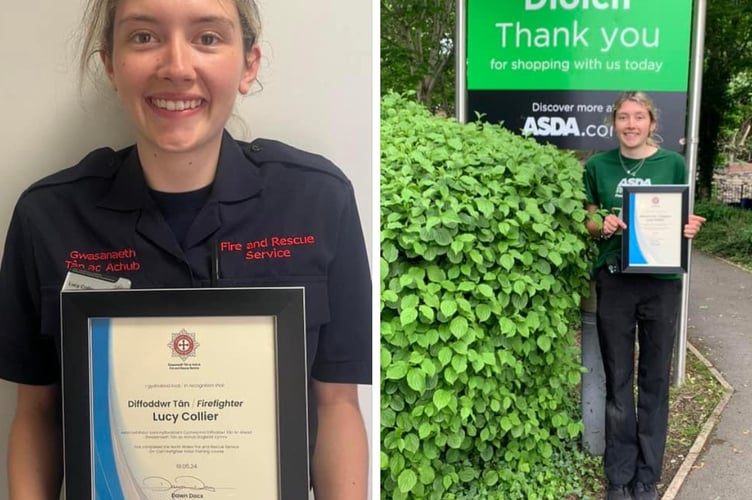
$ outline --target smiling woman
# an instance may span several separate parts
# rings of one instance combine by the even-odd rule
[[[621,257],[622,233],[628,225],[620,216],[624,195],[621,188],[626,185],[670,185],[687,183],[684,159],[676,153],[660,149],[653,139],[658,123],[658,113],[649,96],[642,92],[623,92],[613,105],[612,120],[618,148],[594,156],[586,162],[584,179],[588,213],[607,212],[603,220],[589,219],[586,224],[591,236],[598,239],[598,255],[593,266],[597,301],[597,328],[606,381],[606,444],[604,468],[608,483],[607,500],[629,499],[648,500],[657,499],[656,484],[660,481],[667,432],[668,414],[669,375],[681,290],[680,274],[622,274]],[[705,219],[691,214],[683,227],[683,238],[693,239]],[[636,337],[639,344],[637,387],[637,404],[635,404],[634,375]]]
[[[244,42],[257,39],[259,20],[254,5],[242,2],[246,9],[236,9],[233,0],[197,1],[180,1],[180,8],[175,8],[175,1],[121,0],[114,11],[100,0],[101,7],[108,15],[101,34],[86,39],[102,41],[97,49],[113,87],[135,127],[140,157],[145,176],[151,187],[159,191],[192,191],[208,185],[213,177],[223,130],[233,109],[238,93],[244,95],[248,93],[258,73],[260,58],[259,45]],[[241,22],[239,11],[244,10],[254,17]],[[245,33],[242,26],[249,26]]]
[[[7,448],[10,498],[56,497],[61,482],[59,329],[58,296],[67,272],[74,268],[111,272],[132,282],[134,288],[182,288],[216,286],[304,286],[308,295],[307,326],[309,405],[312,483],[318,498],[367,497],[367,438],[356,385],[370,383],[372,334],[370,272],[363,226],[370,237],[370,213],[371,153],[371,9],[342,1],[324,8],[299,1],[295,7],[266,11],[267,39],[260,39],[260,16],[253,1],[242,0],[92,0],[84,17],[83,68],[101,65],[122,113],[97,105],[96,113],[67,109],[73,85],[59,85],[61,95],[32,89],[31,79],[4,79],[2,90],[14,115],[25,100],[20,122],[37,112],[25,135],[16,126],[2,130],[8,138],[10,161],[20,166],[5,199],[18,199],[8,228],[0,274],[0,378],[17,383],[16,411]],[[227,122],[239,109],[257,131],[271,131],[286,141],[294,141],[338,159],[346,172],[326,159],[276,141],[256,138],[246,143],[233,137]],[[272,241],[266,259],[245,259],[248,242]],[[306,71],[310,92],[302,92],[298,81],[281,79],[287,67]],[[67,34],[59,30],[41,38],[55,46]],[[37,60],[31,46],[23,61],[9,60],[22,73],[26,60]],[[27,15],[32,27],[37,13],[22,6],[19,22]],[[338,13],[348,15],[348,27],[332,24]],[[267,91],[254,94],[261,69]],[[60,145],[66,149],[50,163],[50,150]],[[72,253],[102,257],[94,261],[71,257]],[[0,36],[15,39],[21,32],[11,28]],[[50,175],[49,166],[61,168],[72,162],[75,166]],[[72,159],[97,145],[103,145],[78,161]],[[39,138],[52,138],[42,152]],[[315,120],[295,120],[296,116],[316,116]],[[237,98],[253,95],[238,107]],[[59,10],[63,20],[71,7]],[[42,178],[23,191],[35,176]]]

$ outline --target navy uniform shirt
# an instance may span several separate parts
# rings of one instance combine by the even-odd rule
[[[289,285],[305,287],[308,363],[309,376],[327,383],[371,383],[371,290],[369,268],[352,185],[342,172],[328,160],[274,141],[237,142],[224,133],[217,172],[209,198],[187,232],[182,248],[148,192],[135,146],[117,152],[107,148],[94,151],[75,166],[38,181],[21,195],[10,222],[0,275],[0,378],[24,384],[49,384],[59,382],[61,373],[58,354],[60,329],[59,293],[67,271],[74,267],[131,279],[133,288],[188,288],[210,286],[212,246],[219,249],[219,277],[216,287]],[[309,389],[310,417],[315,422],[315,403]]]

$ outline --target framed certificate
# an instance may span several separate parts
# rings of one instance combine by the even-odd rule
[[[259,288],[65,291],[61,292],[65,495],[69,499],[248,499],[296,500],[308,497],[309,473],[306,342],[304,315],[304,292],[301,288]]]
[[[650,185],[646,186],[623,186],[623,201],[622,216],[627,225],[622,238],[622,273],[682,273],[687,271],[688,253],[688,241],[683,235],[683,229],[689,218],[688,193],[688,185]]]

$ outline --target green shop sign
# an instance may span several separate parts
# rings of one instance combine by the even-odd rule
[[[613,90],[636,89],[652,91],[686,91],[688,82],[692,0],[467,0],[467,90]]]

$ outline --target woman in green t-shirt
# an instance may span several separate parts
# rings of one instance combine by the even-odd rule
[[[657,125],[657,112],[651,99],[643,92],[624,92],[614,103],[612,118],[618,148],[595,155],[586,163],[584,180],[589,212],[606,211],[602,224],[593,218],[587,221],[587,229],[593,237],[599,239],[599,253],[594,267],[597,295],[597,326],[606,379],[606,444],[604,467],[609,484],[607,499],[657,499],[656,484],[660,479],[667,430],[670,366],[681,298],[681,281],[678,275],[620,274],[621,232],[628,226],[619,216],[622,205],[622,188],[626,185],[686,184],[687,178],[685,162],[679,154],[659,148],[653,138]],[[685,238],[692,239],[705,221],[701,216],[691,215],[682,232]],[[639,338],[638,384],[638,403],[635,409],[633,381],[636,331]]]

